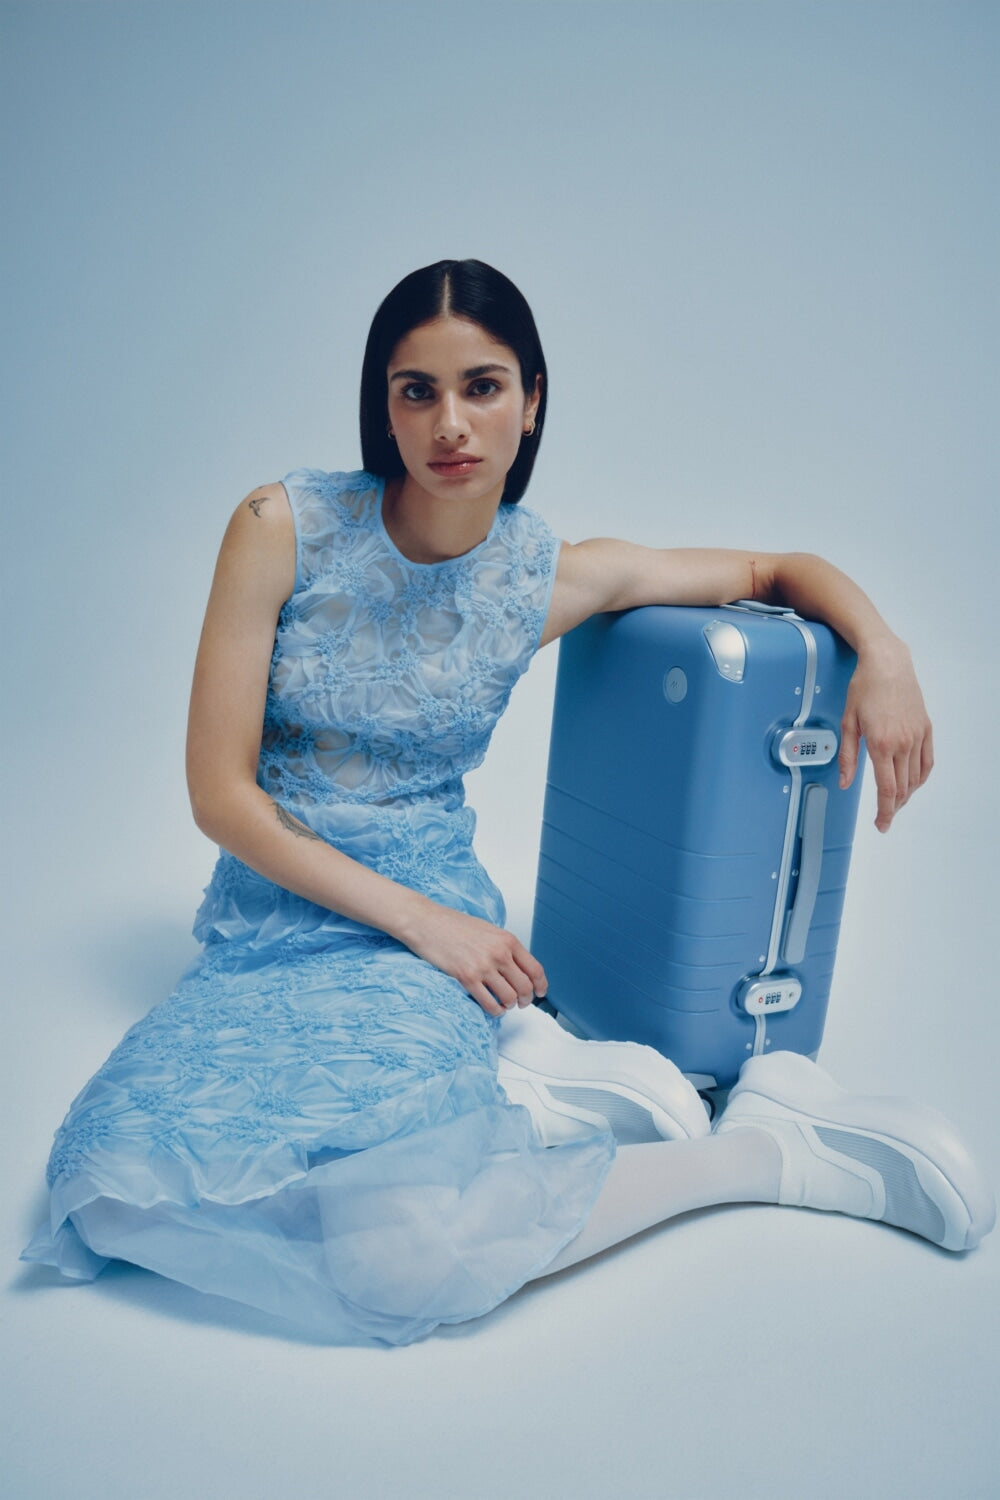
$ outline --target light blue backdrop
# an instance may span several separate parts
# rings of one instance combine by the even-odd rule
[[[189,672],[215,551],[229,511],[249,488],[297,466],[356,466],[356,391],[365,330],[379,298],[409,269],[446,255],[476,255],[505,269],[533,302],[551,369],[551,413],[530,499],[566,537],[614,533],[649,542],[808,548],[831,556],[866,585],[914,649],[938,727],[939,772],[887,841],[861,830],[824,1060],[862,1086],[904,1088],[936,1098],[974,1134],[995,1172],[1000,1153],[989,1079],[997,1052],[995,957],[997,794],[988,738],[995,723],[994,577],[997,561],[998,5],[976,0],[667,0],[663,3],[338,4],[304,0],[40,0],[2,6],[4,288],[5,813],[14,850],[9,895],[6,1127],[21,1184],[7,1262],[31,1228],[47,1141],[67,1101],[129,1023],[159,997],[192,950],[187,928],[212,852],[189,823],[181,766]],[[433,1403],[387,1451],[411,1488],[379,1490],[368,1442],[340,1440],[339,1459],[369,1495],[534,1493],[606,1496],[610,1474],[636,1475],[630,1494],[696,1495],[704,1465],[747,1494],[951,1494],[986,1494],[994,1430],[980,1399],[997,1324],[996,1252],[956,1271],[904,1245],[910,1282],[864,1229],[847,1240],[870,1304],[840,1287],[818,1333],[781,1280],[773,1268],[749,1314],[759,1343],[769,1310],[777,1317],[796,1435],[771,1451],[738,1401],[722,1452],[708,1392],[739,1393],[722,1356],[742,1313],[707,1283],[692,1326],[671,1332],[701,1375],[692,1395],[634,1343],[649,1326],[653,1246],[629,1252],[633,1284],[607,1265],[529,1305],[554,1328],[545,1379],[574,1393],[561,1429],[515,1401],[549,1479],[537,1490],[497,1445],[453,1447],[451,1479],[432,1479],[446,1419]],[[150,1280],[48,1299],[22,1279],[13,1283],[14,1350],[65,1353],[67,1318],[122,1375],[85,1398],[72,1359],[60,1384],[63,1423],[46,1449],[47,1369],[32,1356],[16,1381],[20,1494],[90,1494],[70,1456],[97,1442],[99,1401],[117,1399],[139,1424],[117,1493],[133,1493],[148,1445],[165,1455],[157,1496],[193,1482],[131,1374],[132,1321],[167,1354],[159,1407],[183,1424],[209,1421],[187,1384],[193,1321],[147,1323]],[[554,652],[520,689],[486,770],[472,779],[485,856],[509,893],[513,925],[528,928]],[[680,1402],[667,1485],[654,1418],[585,1460],[604,1397],[577,1337],[606,1326],[629,1334],[605,1378],[639,1403]],[[839,1421],[888,1383],[904,1381],[888,1432],[820,1460],[830,1412],[805,1393],[832,1378]],[[441,1341],[396,1361],[403,1404],[438,1381],[464,1399],[473,1344]],[[489,1334],[508,1389],[520,1392],[525,1336],[500,1317]],[[322,1493],[323,1411],[316,1406],[295,1477],[302,1493]],[[219,1472],[262,1474],[257,1429],[213,1448]],[[899,1367],[915,1296],[939,1310],[918,1359]],[[945,1376],[961,1414],[931,1443],[928,1424]],[[888,1303],[890,1323],[859,1365],[858,1341]],[[292,1348],[284,1375],[300,1400],[303,1352]],[[311,1378],[369,1369],[363,1362],[310,1365]],[[242,1351],[215,1398],[228,1417]],[[289,1474],[260,1480],[259,1494],[288,1495]],[[613,1299],[637,1283],[642,1297],[622,1311]]]

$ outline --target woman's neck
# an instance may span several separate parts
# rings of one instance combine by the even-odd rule
[[[494,522],[499,504],[499,497],[487,497],[470,501],[440,499],[422,490],[405,477],[387,481],[382,503],[382,520],[391,541],[406,558],[417,563],[433,563],[459,557],[471,551],[486,538]]]

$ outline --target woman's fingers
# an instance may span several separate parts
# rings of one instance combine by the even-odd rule
[[[855,720],[845,715],[841,728],[841,742],[838,760],[839,764],[839,782],[841,789],[847,789],[852,783],[857,770],[860,742],[860,734]]]
[[[520,994],[516,984],[501,971],[497,970],[485,977],[483,983],[504,1010],[518,1005]]]
[[[528,987],[527,991],[519,991],[519,995],[523,995],[527,1004],[534,997],[543,998],[547,992],[547,979],[542,964],[514,937],[513,956],[521,973],[526,977]]]
[[[489,1016],[499,1016],[506,1013],[506,1008],[497,1001],[484,984],[476,984],[468,987],[467,992]]]
[[[869,748],[876,782],[877,798],[876,828],[881,832],[887,831],[897,811],[905,804],[909,794],[909,750],[895,754],[890,747],[872,743]]]
[[[871,754],[878,796],[876,827],[883,832],[887,831],[894,817],[908,802],[914,793],[926,781],[933,763],[933,757],[926,758],[922,746],[919,742],[894,754],[886,750],[873,750]]]
[[[934,761],[932,728],[928,722],[926,733],[922,739],[917,752],[917,775],[914,785],[918,787],[925,784],[933,768]]]
[[[883,648],[866,659],[861,655],[850,685],[843,721],[840,760],[840,783],[843,788],[851,783],[856,765],[860,738],[865,739],[875,778],[878,798],[876,826],[882,833],[888,830],[897,812],[909,801],[915,791],[925,783],[933,765],[932,730],[907,650],[900,642]]]
[[[876,778],[876,783],[878,792],[875,825],[880,832],[887,832],[897,809],[895,784],[894,775],[883,770],[881,779]]]
[[[492,973],[484,976],[483,988],[499,1006],[501,1011],[529,1005],[537,995],[544,993],[545,977],[543,968],[511,934],[503,933],[511,941],[510,956],[502,958]],[[480,995],[470,991],[481,1004]]]
[[[459,981],[468,994],[490,1015],[498,1015],[516,1006],[527,1006],[535,997],[544,995],[547,985],[543,968],[514,935],[484,920],[449,908],[437,907],[425,923],[413,948],[419,955]]]
[[[479,983],[469,986],[468,993],[491,1015],[498,1015],[515,1008],[529,1004],[534,997],[531,985],[523,971],[505,975],[498,970]]]

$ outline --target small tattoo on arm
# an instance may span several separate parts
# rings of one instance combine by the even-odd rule
[[[284,828],[297,836],[317,841],[323,841],[318,834],[291,816],[282,805],[275,803],[276,814],[279,822]]]
[[[250,498],[248,502],[249,507],[258,519],[261,513],[261,507],[272,497],[267,495]]]

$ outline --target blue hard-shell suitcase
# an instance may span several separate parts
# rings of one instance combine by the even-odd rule
[[[704,1089],[729,1087],[750,1054],[785,1048],[815,1057],[823,1035],[861,783],[861,766],[850,790],[838,787],[839,727],[855,657],[833,631],[786,610],[737,604],[718,608],[650,607],[591,618],[561,642],[531,947],[547,971],[550,1004],[578,1031],[592,1038],[637,1040],[657,1047]]]

